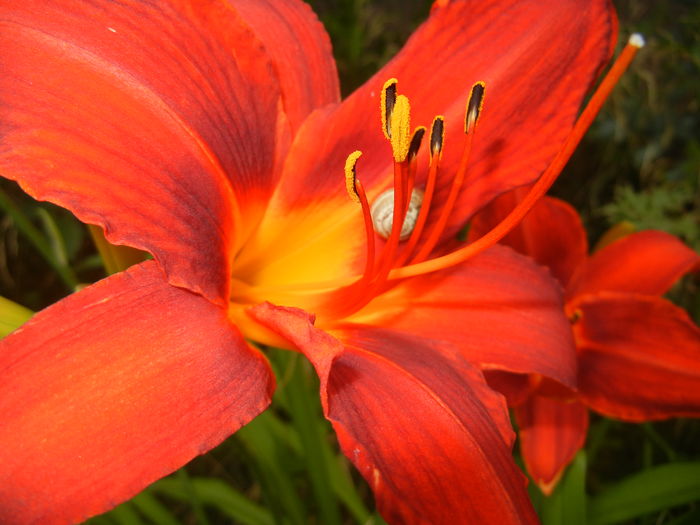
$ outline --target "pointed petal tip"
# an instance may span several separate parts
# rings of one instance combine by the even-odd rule
[[[589,420],[587,408],[581,403],[576,401],[563,401],[537,394],[531,397],[529,401],[515,409],[515,414],[519,427],[520,449],[527,471],[543,493],[547,495],[551,494],[566,468],[585,443]]]

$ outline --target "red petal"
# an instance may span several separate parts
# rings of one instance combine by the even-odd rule
[[[479,2],[455,1],[445,8],[434,10],[428,21],[418,29],[399,55],[339,107],[317,115],[303,125],[287,160],[276,204],[276,214],[286,219],[270,226],[271,244],[286,237],[288,230],[304,223],[310,207],[335,197],[347,216],[359,215],[358,209],[344,198],[344,186],[337,176],[350,152],[360,149],[364,154],[357,171],[371,199],[388,186],[392,170],[392,155],[380,129],[379,96],[383,83],[392,76],[399,79],[399,90],[412,100],[412,122],[427,126],[438,113],[446,116],[446,144],[441,173],[441,189],[434,202],[443,202],[447,184],[454,175],[462,149],[465,104],[473,82],[486,81],[485,107],[476,133],[467,180],[445,236],[449,237],[483,204],[503,191],[532,181],[548,165],[571,128],[585,94],[610,52],[611,44],[615,39],[615,16],[608,0],[582,2],[555,0],[486,0]],[[335,227],[351,236],[357,224],[345,220]],[[427,170],[421,168],[418,177],[420,186]]]
[[[565,286],[575,269],[586,260],[588,250],[586,234],[577,211],[566,202],[552,197],[543,197],[532,209],[516,228],[500,242],[509,246],[521,253],[531,256],[540,264],[549,268],[552,274]],[[492,229],[506,217],[527,192],[529,188],[520,188],[498,197],[478,213],[470,223],[469,236],[470,241],[476,240]]]
[[[686,246],[676,237],[661,231],[648,230],[629,235],[605,247],[594,254],[588,261],[573,277],[567,290],[567,298],[605,291],[626,292],[655,295],[662,295],[684,274],[700,264],[700,256]]]
[[[109,241],[151,251],[164,266],[171,282],[222,300],[228,297],[229,259],[233,251],[232,220],[244,216],[248,224],[237,224],[238,242],[242,242],[246,228],[252,227],[275,180],[276,137],[280,99],[278,83],[259,41],[238,14],[223,3],[178,1],[128,2],[62,0],[54,3],[31,0],[5,3],[0,8],[2,27],[0,34],[0,96],[2,100],[0,173],[18,181],[32,196],[67,207],[83,221],[105,226]]]
[[[334,333],[340,340],[312,326],[310,317],[301,311],[264,304],[252,309],[253,317],[292,342],[303,351],[316,367],[321,379],[321,393],[326,415],[336,430],[343,450],[371,485],[381,514],[391,523],[453,524],[456,516],[466,523],[537,523],[536,518],[526,493],[522,475],[515,466],[510,451],[511,433],[503,399],[487,387],[482,376],[455,353],[422,340],[376,328],[353,326]]]
[[[274,380],[263,356],[251,349],[228,319],[225,311],[199,296],[167,284],[156,264],[150,261],[95,284],[45,310],[0,343],[0,411],[4,420],[0,428],[0,513],[4,524],[46,523],[75,523],[112,507],[216,445],[262,411],[269,403]]]
[[[274,2],[270,0],[228,0],[242,16],[262,42],[274,64],[280,80],[285,111],[294,131],[313,109],[339,100],[339,87],[336,69],[329,38],[323,26],[307,4],[297,0],[282,2]]]
[[[515,413],[519,429],[520,449],[528,472],[545,494],[551,493],[564,470],[584,444],[588,426],[588,410],[584,405],[576,401],[565,401],[534,395],[528,402],[516,408]]]
[[[581,317],[576,326],[576,338],[581,350],[579,365],[579,387],[582,399],[594,410],[605,415],[631,421],[641,421],[679,416],[686,417],[700,417],[700,330],[683,310],[660,298],[622,294],[602,294],[585,299],[579,306]]]
[[[537,389],[537,381],[531,380],[532,377],[539,377],[523,374],[519,374],[497,370],[483,370],[484,376],[487,382],[492,389],[502,394],[505,398],[509,407],[513,407],[521,404],[527,401],[532,393]]]
[[[560,286],[544,269],[506,247],[496,246],[455,268],[408,279],[371,303],[353,319],[363,323],[387,327],[419,336],[448,341],[458,347],[468,361],[487,367],[522,373],[538,373],[555,379],[569,386],[575,385],[576,369],[576,354],[569,321],[564,314]]]

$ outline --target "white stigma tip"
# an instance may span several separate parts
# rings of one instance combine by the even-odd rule
[[[629,38],[628,42],[629,44],[638,48],[641,48],[645,46],[645,40],[643,36],[639,33],[633,33]]]

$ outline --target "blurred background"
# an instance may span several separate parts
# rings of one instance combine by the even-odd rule
[[[623,43],[632,31],[644,34],[648,42],[618,86],[551,193],[572,203],[582,214],[592,244],[610,227],[625,221],[640,229],[661,229],[678,236],[700,251],[700,0],[614,0],[621,21],[620,34]],[[282,374],[275,412],[252,424],[218,448],[110,514],[95,519],[93,523],[326,523],[308,480],[312,475],[294,436],[296,424],[289,408],[299,400],[286,399],[284,385],[295,377],[306,384],[310,409],[314,416],[320,415],[313,376],[305,373],[305,364],[285,354],[272,352],[273,361]],[[90,283],[104,276],[102,264],[87,229],[64,210],[26,197],[14,183],[2,180],[0,189],[0,295],[35,311],[70,293],[80,283]],[[344,95],[350,93],[393,55],[429,11],[430,2],[422,0],[308,0],[331,34]],[[695,420],[677,420],[636,426],[594,417],[586,449],[586,490],[592,499],[626,477],[668,462],[700,460],[700,423]],[[372,512],[372,497],[360,478],[337,455],[331,433],[321,421],[326,450],[346,473],[339,484],[352,483],[347,496],[339,496],[342,523],[381,522]],[[700,523],[700,485],[696,493],[650,507],[643,513],[625,517],[623,523],[658,524]],[[685,278],[670,294],[671,299],[686,309],[700,323],[700,280],[697,275]]]

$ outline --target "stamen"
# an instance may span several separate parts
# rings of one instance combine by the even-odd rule
[[[440,115],[434,118],[431,128],[430,141],[430,154],[431,164],[437,155],[441,160],[445,133],[444,128],[444,117]]]
[[[362,209],[365,228],[367,247],[365,269],[361,281],[368,281],[371,279],[375,256],[375,245],[373,221],[365,191],[361,183],[356,174],[356,164],[362,153],[359,151],[355,151],[348,156],[345,166],[345,175],[346,187],[348,194],[353,201],[360,203]]]
[[[394,105],[389,121],[390,139],[393,155],[395,162],[400,163],[405,161],[407,157],[411,142],[410,119],[410,104],[408,98],[403,95],[399,95],[396,99]]]
[[[464,130],[467,135],[474,131],[483,107],[485,88],[485,84],[482,80],[473,85],[467,105],[465,115],[465,125]]]
[[[627,44],[590,99],[559,152],[525,197],[510,213],[506,218],[493,229],[477,240],[449,254],[416,264],[395,269],[389,274],[389,279],[400,279],[435,271],[461,263],[495,244],[511,231],[524,217],[538,200],[546,193],[563,169],[614,87],[644,42],[636,33],[631,36]]]
[[[444,116],[436,116],[433,121],[431,128],[430,153],[430,164],[426,182],[425,190],[417,219],[410,237],[401,255],[396,262],[395,266],[402,266],[412,253],[421,235],[428,216],[436,184],[438,167],[442,156],[442,152],[444,141]]]
[[[355,151],[350,154],[346,160],[344,171],[345,177],[346,190],[351,200],[360,203],[360,199],[357,192],[356,183],[356,164],[362,153],[361,151]]]
[[[465,130],[466,138],[459,166],[450,188],[450,192],[437,220],[434,224],[427,239],[413,258],[412,262],[417,263],[423,261],[432,251],[439,241],[441,236],[444,231],[459,194],[466,175],[473,143],[474,131],[483,106],[485,87],[485,82],[478,82],[473,85],[466,108],[465,123]]]
[[[414,130],[413,135],[411,139],[407,157],[409,163],[414,160],[417,155],[421,145],[424,136],[426,131],[426,127],[420,126]]]
[[[391,227],[386,244],[377,263],[378,269],[375,280],[370,288],[374,290],[384,282],[392,266],[392,262],[397,249],[406,214],[412,194],[411,190],[412,182],[407,158],[414,138],[410,131],[410,104],[408,98],[403,95],[396,95],[397,80],[391,79],[385,83],[382,93],[381,111],[385,129],[391,145],[394,162],[393,206],[391,216]],[[384,210],[389,206],[383,205]]]
[[[380,102],[381,108],[382,129],[387,140],[391,140],[391,130],[390,126],[391,118],[396,101],[397,95],[397,79],[392,78],[386,81],[382,89]]]
[[[406,187],[404,193],[404,200],[402,213],[405,217],[408,212],[410,205],[413,200],[413,190],[415,185],[415,181],[417,166],[416,158],[420,148],[426,129],[422,126],[418,126],[414,131],[412,136],[406,161],[408,165],[407,174]],[[401,241],[408,237],[410,232],[403,237],[399,236]],[[404,227],[406,227],[406,218],[402,226],[402,236]],[[411,223],[411,231],[415,222]],[[417,216],[418,210],[415,211]],[[422,199],[422,191],[421,193],[421,201]]]
[[[391,232],[384,247],[377,264],[378,268],[373,286],[368,290],[365,291],[365,299],[369,301],[384,283],[392,267],[405,217],[405,211],[403,206],[406,187],[405,183],[407,164],[406,162],[398,162],[394,164],[394,194]]]

